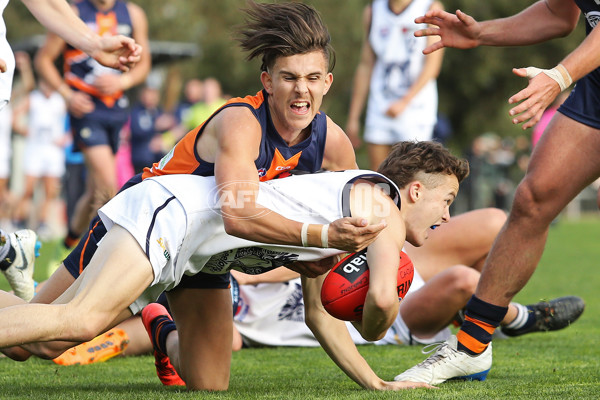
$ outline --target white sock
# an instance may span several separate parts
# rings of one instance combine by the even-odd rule
[[[518,303],[510,303],[517,308],[517,315],[513,321],[506,325],[506,328],[511,329],[518,329],[523,327],[527,323],[529,315],[529,309],[525,306]]]

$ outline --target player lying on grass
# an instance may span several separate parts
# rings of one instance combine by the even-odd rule
[[[431,233],[426,243],[419,248],[406,243],[404,249],[414,263],[415,273],[410,290],[401,303],[397,317],[385,336],[375,343],[379,345],[424,345],[447,340],[452,333],[448,327],[451,321],[461,322],[461,312],[475,290],[479,279],[481,266],[494,239],[506,218],[503,211],[496,209],[482,209],[451,217],[451,221]],[[237,306],[234,301],[234,351],[245,347],[268,346],[319,346],[318,342],[304,323],[304,308],[298,275],[292,271],[281,268],[264,274],[252,276],[232,271],[232,276],[239,285],[239,300]],[[518,303],[511,303],[507,314],[501,324],[501,331],[507,336],[519,336],[527,333],[562,329],[574,322],[584,312],[584,301],[572,295],[525,306]],[[356,344],[368,344],[348,323],[351,336]]]
[[[370,287],[365,304],[363,319],[354,325],[366,340],[377,340],[383,336],[399,312],[395,280],[400,251],[406,240],[416,246],[423,245],[430,229],[449,220],[449,207],[457,194],[459,182],[468,174],[468,164],[452,155],[438,143],[429,142],[398,144],[380,169],[385,176],[359,170],[297,176],[263,183],[247,194],[267,208],[255,207],[255,218],[260,219],[271,210],[301,220],[309,229],[291,233],[296,239],[288,245],[267,245],[230,236],[225,233],[228,215],[220,216],[220,202],[229,201],[226,188],[217,188],[212,178],[177,175],[153,178],[122,192],[99,211],[109,230],[90,263],[73,285],[52,304],[28,304],[5,308],[0,311],[0,348],[44,341],[30,350],[34,352],[49,341],[86,341],[131,316],[166,291],[178,330],[168,329],[169,317],[147,315],[145,323],[153,333],[155,351],[167,354],[189,389],[224,390],[228,389],[232,338],[232,304],[229,289],[199,289],[193,303],[189,297],[183,302],[177,286],[184,274],[192,275],[200,271],[224,275],[231,267],[256,274],[294,261],[307,262],[325,259],[329,266],[343,251],[327,248],[326,224],[348,214],[374,221],[386,220],[387,226],[369,247],[367,258],[371,270]],[[323,309],[320,300],[321,277],[313,279],[303,278],[307,322],[329,355],[355,382],[368,389],[395,389],[428,385],[387,382],[377,377],[356,349],[343,322],[330,317]],[[388,189],[389,196],[375,183],[381,183]],[[236,206],[245,207],[243,200]]]
[[[489,208],[468,212],[454,217],[446,224],[432,232],[423,246],[416,247],[406,243],[403,249],[414,262],[415,274],[409,293],[400,304],[398,316],[384,337],[375,344],[421,345],[446,340],[450,335],[448,324],[464,306],[473,293],[478,282],[481,266],[498,232],[505,221],[506,215],[502,210]],[[298,274],[286,268],[278,268],[263,274],[251,275],[231,271],[239,286],[239,301],[234,303],[234,328],[232,348],[235,352],[243,347],[270,346],[320,346],[304,322],[304,306]],[[61,365],[86,364],[104,360],[120,354],[126,356],[152,353],[153,348],[139,316],[135,316],[91,341],[68,350],[54,361]],[[575,321],[583,313],[584,303],[579,297],[567,296],[526,306],[513,302],[502,324],[502,332],[510,336],[518,336],[527,333],[562,329]],[[357,344],[367,343],[348,322],[353,341]]]

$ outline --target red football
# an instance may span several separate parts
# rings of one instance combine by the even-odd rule
[[[367,263],[366,250],[356,253],[352,253],[344,258],[334,266],[324,280],[321,291],[321,301],[326,311],[335,318],[348,321],[358,321],[362,319],[363,308],[369,284],[369,269]],[[413,279],[414,271],[413,263],[405,252],[400,253],[401,258],[397,276],[397,289],[399,301],[405,296],[409,289]]]

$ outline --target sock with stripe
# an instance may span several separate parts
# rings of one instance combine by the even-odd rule
[[[511,303],[517,310],[517,315],[514,320],[509,323],[505,327],[512,330],[515,330],[523,328],[527,328],[536,323],[535,313],[533,309],[528,308],[528,307],[518,303]]]
[[[163,354],[167,355],[166,343],[167,337],[170,332],[176,330],[176,326],[173,320],[166,316],[159,316],[153,320],[151,324],[152,337],[156,339],[152,341],[155,349]]]
[[[492,339],[492,335],[508,311],[508,307],[502,307],[485,302],[473,295],[466,306],[465,319],[457,335],[458,342],[457,349],[472,355],[477,355],[485,351]]]

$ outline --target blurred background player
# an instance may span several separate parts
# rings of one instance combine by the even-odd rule
[[[144,168],[160,160],[166,152],[162,137],[162,133],[172,128],[175,124],[175,120],[173,116],[164,112],[160,105],[160,92],[158,88],[146,85],[141,91],[139,95],[139,101],[132,108],[130,116],[129,130],[130,134],[129,138],[129,142],[131,149],[131,161],[135,174],[142,173]]]
[[[36,56],[36,67],[41,76],[47,80],[64,98],[68,106],[70,125],[76,148],[84,154],[88,175],[86,191],[78,201],[64,244],[67,249],[74,246],[96,212],[98,204],[97,195],[113,196],[117,189],[117,178],[115,156],[118,148],[120,131],[128,118],[129,101],[124,92],[144,81],[149,73],[151,64],[149,51],[146,15],[140,7],[132,3],[119,0],[84,0],[73,4],[73,11],[100,35],[121,33],[132,38],[145,49],[138,63],[129,72],[122,72],[104,67],[90,57],[86,57],[78,50],[66,44],[64,40],[53,33],[49,33],[45,43]],[[65,65],[64,81],[53,62],[62,54],[64,55]]]
[[[14,218],[16,226],[23,228],[27,227],[34,228],[40,237],[49,241],[53,236],[49,221],[49,217],[52,207],[55,206],[60,192],[60,183],[65,171],[65,152],[64,147],[69,139],[65,130],[66,105],[62,96],[51,88],[45,80],[41,77],[37,89],[29,93],[24,100],[18,103],[14,110],[15,121],[14,131],[26,137],[26,142],[23,159],[23,170],[25,174],[25,186],[20,200],[16,206]],[[35,212],[31,212],[36,186],[40,179],[43,184],[44,194],[39,207],[35,207]],[[19,70],[22,74],[32,74],[31,64],[27,55],[27,62],[20,64]],[[33,215],[33,221],[29,220]]]
[[[370,169],[375,170],[386,157],[394,143],[406,140],[431,140],[437,117],[438,98],[436,80],[442,66],[443,52],[438,52],[425,56],[421,51],[435,39],[415,38],[413,33],[422,26],[415,24],[414,19],[429,10],[442,9],[441,2],[429,0],[376,0],[365,7],[363,14],[363,25],[365,32],[360,59],[355,74],[346,131],[356,149],[360,144],[360,119],[368,94],[368,102],[363,140],[367,143]]]

